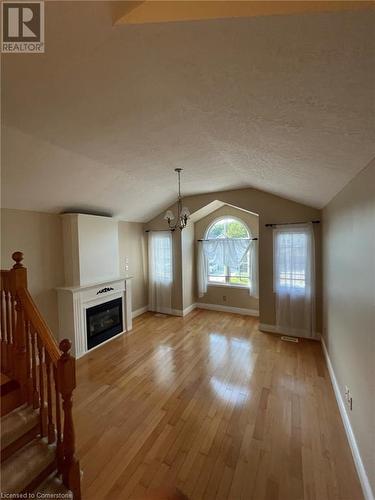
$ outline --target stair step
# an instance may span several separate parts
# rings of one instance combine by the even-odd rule
[[[18,382],[14,380],[13,380],[6,375],[2,373],[1,372],[0,385],[0,395],[3,396],[7,394],[13,388],[18,388],[19,386]]]
[[[48,445],[46,441],[38,438],[33,440],[21,449],[14,453],[6,460],[2,464],[2,482],[1,491],[4,493],[19,493],[33,489],[47,476],[54,470],[55,464],[55,453],[56,447],[53,445]]]
[[[73,499],[73,495],[71,491],[67,489],[61,480],[57,477],[55,473],[47,478],[43,483],[34,490],[34,493],[38,493],[40,498],[42,493],[44,495],[47,494],[51,495],[54,494],[58,494],[60,498],[69,499],[69,498]],[[60,494],[64,494],[64,496],[60,496]],[[44,496],[45,499],[48,496]]]
[[[11,389],[6,391],[6,393],[1,395],[1,415],[2,417],[6,415],[25,402],[25,400],[22,394],[21,388],[18,386],[12,386]]]
[[[3,450],[19,439],[19,438],[33,429],[39,424],[39,415],[31,406],[23,405],[5,416],[1,418],[1,450]]]

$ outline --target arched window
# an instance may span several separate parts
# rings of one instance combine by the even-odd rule
[[[230,267],[219,262],[215,257],[208,259],[208,283],[232,286],[240,286],[249,287],[250,283],[250,278],[249,253],[247,252],[240,263],[235,267]],[[225,217],[217,220],[212,223],[207,230],[206,235],[206,240],[225,239],[248,239],[252,237],[246,224],[239,219],[232,217]]]

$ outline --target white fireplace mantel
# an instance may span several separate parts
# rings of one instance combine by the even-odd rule
[[[61,287],[57,288],[58,300],[59,322],[59,341],[67,337],[72,343],[72,352],[77,359],[87,353],[86,309],[117,298],[122,298],[123,316],[123,333],[132,329],[131,275],[117,278],[81,286],[65,287]]]

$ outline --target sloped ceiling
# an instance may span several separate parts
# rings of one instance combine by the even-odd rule
[[[374,11],[343,12],[156,24],[113,26],[109,2],[46,2],[46,53],[42,55],[2,55],[2,111],[3,125],[2,148],[2,203],[4,207],[56,212],[74,208],[107,212],[125,220],[146,221],[172,203],[176,195],[175,167],[184,168],[182,190],[188,195],[250,186],[319,208],[323,206],[372,159],[375,153],[374,100],[375,76],[373,63],[375,54]]]

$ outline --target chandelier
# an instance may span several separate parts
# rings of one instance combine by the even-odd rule
[[[190,216],[190,212],[189,212],[188,208],[182,205],[182,199],[180,185],[180,179],[182,168],[176,168],[175,171],[178,175],[178,190],[177,213],[177,218],[175,219],[174,213],[170,210],[166,211],[164,218],[168,223],[169,229],[173,232],[177,227],[181,230],[187,226],[187,222]]]

